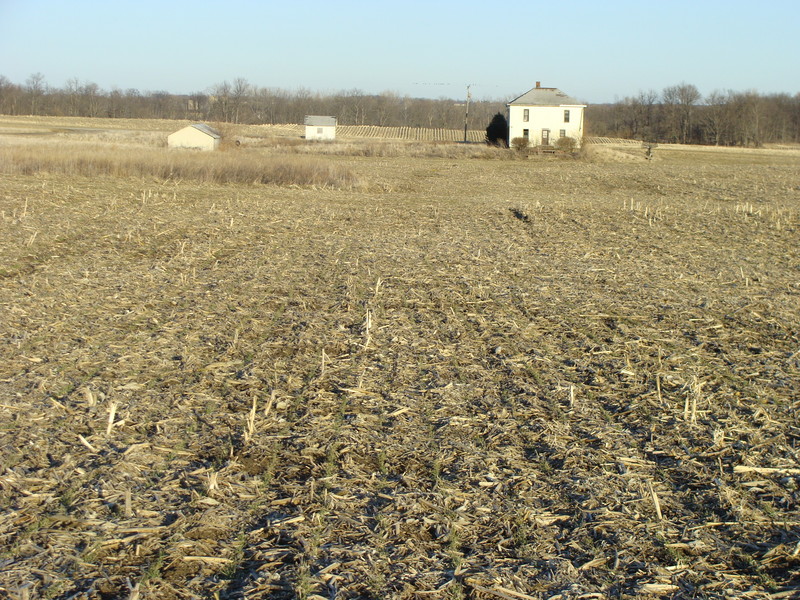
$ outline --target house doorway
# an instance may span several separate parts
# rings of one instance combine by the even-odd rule
[[[549,146],[550,144],[550,130],[548,129],[542,129],[542,131],[541,142],[543,146]]]

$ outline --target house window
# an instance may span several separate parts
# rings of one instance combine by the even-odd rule
[[[561,129],[559,132],[559,137],[563,138],[566,137],[566,131],[565,129]]]
[[[529,129],[523,129],[523,138],[527,140],[529,139]]]
[[[529,120],[529,109],[524,109],[523,112],[523,122],[528,122]]]
[[[317,133],[318,135],[322,135],[323,133],[323,129],[322,127],[318,127],[317,129]]]
[[[570,121],[570,110],[564,110],[564,121],[565,123],[569,123]]]

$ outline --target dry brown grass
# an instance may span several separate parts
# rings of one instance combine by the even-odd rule
[[[105,145],[70,142],[61,144],[11,145],[0,146],[0,172],[7,174],[21,174],[28,175],[43,173],[77,176],[150,177],[165,181],[174,180],[185,180],[209,183],[236,183],[319,186],[348,188],[359,185],[353,175],[343,166],[310,158],[266,156],[255,151],[217,152],[205,152],[144,148],[121,148]]]
[[[301,154],[388,158],[408,157],[423,158],[446,158],[455,159],[470,158],[493,159],[514,159],[513,155],[500,148],[488,146],[484,144],[465,144],[450,142],[445,142],[373,141],[362,141],[346,141],[296,144],[291,147],[289,151]]]
[[[138,177],[86,177],[54,172],[4,174],[0,189],[0,595],[18,598],[584,598],[786,598],[800,586],[798,480],[800,357],[800,202],[795,155],[775,155],[766,165],[748,155],[676,150],[659,151],[657,161],[509,161],[402,156],[331,157],[370,187],[350,189],[319,189]]]

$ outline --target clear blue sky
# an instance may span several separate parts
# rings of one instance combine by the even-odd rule
[[[214,84],[240,77],[257,86],[325,92],[356,89],[371,93],[390,91],[413,96],[462,98],[469,82],[475,98],[510,99],[536,85],[558,87],[582,101],[602,103],[684,82],[696,85],[703,95],[716,90],[800,93],[800,0],[604,0],[479,2],[472,0],[410,0],[389,2],[349,0],[260,1],[252,0],[0,0],[0,74],[21,85],[32,73],[42,73],[49,86],[62,87],[69,78],[95,83],[107,91],[113,88],[188,93],[207,90]]]

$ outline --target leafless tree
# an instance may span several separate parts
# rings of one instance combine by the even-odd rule
[[[764,128],[765,102],[753,89],[745,92],[732,94],[731,103],[734,116],[734,139],[738,145],[759,147],[764,143]]]
[[[95,117],[99,116],[100,110],[100,90],[98,84],[91,82],[87,82],[80,89],[82,99],[83,111],[84,116]]]
[[[26,82],[26,90],[28,94],[30,103],[30,114],[33,115],[38,114],[38,112],[40,101],[46,90],[46,85],[44,75],[40,71],[29,76]]]
[[[225,81],[214,85],[211,89],[211,94],[212,118],[224,122],[229,122],[231,114],[231,86],[229,82]]]
[[[203,120],[206,118],[208,109],[208,95],[201,92],[195,92],[190,94],[187,100],[186,105],[187,118],[191,120]]]
[[[720,91],[714,91],[705,98],[705,109],[703,112],[703,122],[707,141],[711,141],[715,145],[720,145],[731,139],[732,123],[732,116],[729,101],[729,95]]]
[[[662,93],[663,104],[669,136],[685,144],[689,138],[692,125],[693,108],[702,96],[694,84],[681,83],[681,84],[665,88]]]
[[[108,95],[107,108],[107,115],[111,118],[118,118],[122,116],[122,114],[124,103],[124,96],[122,91],[114,87]]]
[[[239,123],[241,114],[245,107],[246,101],[251,95],[252,86],[248,83],[246,79],[240,77],[235,79],[234,80],[230,91],[231,105],[231,116],[234,123]]]
[[[66,81],[64,92],[68,103],[68,107],[67,114],[74,116],[79,116],[80,92],[80,83],[77,77],[73,77]]]
[[[640,91],[637,97],[638,105],[640,113],[639,118],[642,138],[648,140],[653,139],[655,133],[654,126],[654,108],[658,98],[657,92],[653,89],[645,91]]]
[[[9,114],[13,115],[17,113],[19,101],[21,94],[19,86],[12,83],[7,77],[0,75],[0,113]]]

